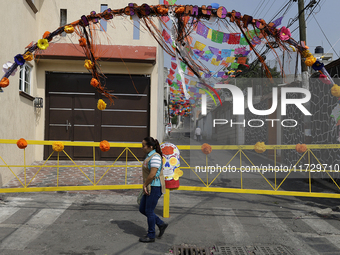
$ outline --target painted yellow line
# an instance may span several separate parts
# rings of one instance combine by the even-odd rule
[[[251,189],[247,189],[225,188],[201,187],[189,186],[188,186],[181,186],[175,190],[196,191],[211,192],[232,193],[252,194],[269,195],[294,196],[309,197],[335,198],[340,198],[340,194],[332,193],[323,193],[303,192],[285,191],[263,190]]]
[[[86,186],[69,186],[49,187],[41,187],[21,188],[0,188],[0,193],[12,193],[31,192],[40,192],[61,191],[75,191],[80,190],[78,191],[95,190],[108,190],[129,189],[142,189],[142,184],[131,184],[129,185],[106,185]]]

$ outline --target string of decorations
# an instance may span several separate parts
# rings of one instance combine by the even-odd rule
[[[112,95],[106,89],[100,78],[104,78],[98,63],[99,59],[95,51],[96,39],[97,39],[93,30],[99,19],[110,20],[117,16],[136,16],[159,44],[170,56],[175,57],[187,65],[187,67],[199,80],[206,88],[214,93],[222,105],[222,102],[216,90],[207,84],[204,77],[201,76],[200,72],[208,71],[195,60],[188,38],[191,32],[198,29],[204,21],[213,17],[217,18],[221,21],[228,27],[229,22],[235,24],[241,31],[240,35],[230,34],[228,42],[238,42],[238,39],[242,36],[265,70],[267,77],[272,78],[269,70],[265,63],[263,55],[259,54],[255,48],[258,38],[272,43],[266,44],[275,52],[275,48],[287,51],[290,46],[300,53],[305,60],[306,65],[310,66],[315,70],[319,71],[333,86],[331,92],[335,97],[340,97],[340,87],[334,83],[320,59],[315,59],[309,51],[307,46],[302,43],[296,42],[291,36],[289,29],[285,27],[278,29],[276,23],[272,22],[268,24],[262,19],[256,19],[249,15],[241,15],[241,13],[234,10],[228,12],[224,5],[217,8],[210,6],[175,5],[177,6],[165,5],[152,5],[144,4],[140,6],[134,3],[130,3],[124,8],[113,10],[109,8],[100,14],[93,11],[88,15],[83,15],[80,19],[76,21],[61,27],[52,32],[45,32],[42,39],[26,48],[23,54],[17,54],[14,58],[14,63],[6,63],[4,66],[5,75],[0,79],[0,87],[5,89],[9,84],[9,77],[14,73],[18,66],[24,65],[26,61],[33,61],[35,51],[46,50],[53,39],[57,36],[64,32],[69,33],[76,33],[79,37],[79,45],[83,48],[84,54],[87,58],[84,65],[91,72],[93,77],[89,83],[98,91],[103,94],[113,103]],[[174,25],[172,29],[173,45],[171,46],[165,41],[163,36],[157,25],[151,18],[157,18],[165,25],[161,18],[165,16],[171,17]],[[212,39],[223,42],[224,34],[212,31]],[[251,31],[255,31],[256,39],[248,37]],[[189,95],[185,93],[186,98]],[[275,43],[275,47],[271,46]]]

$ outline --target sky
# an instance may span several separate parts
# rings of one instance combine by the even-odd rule
[[[322,46],[324,49],[324,53],[333,53],[333,60],[340,58],[340,17],[339,13],[340,5],[340,0],[315,0],[319,3],[312,14],[307,17],[310,12],[306,13],[307,33],[307,46],[309,46],[311,52],[314,53],[315,46]],[[220,0],[209,1],[199,0],[177,0],[176,4],[181,5],[196,5],[200,6],[204,5],[208,5],[212,3],[217,3],[221,6],[223,6],[229,11],[235,10],[241,13],[241,15],[246,14],[250,15],[257,19],[263,19],[267,22],[269,22],[277,12],[289,2],[289,0],[234,0],[236,1]],[[288,12],[284,16],[280,27],[283,26],[287,26],[291,19],[295,17],[298,13],[298,3],[294,1]],[[299,30],[297,28],[299,24],[297,20],[294,24],[289,27],[291,31],[296,30],[292,33],[292,37],[297,41],[299,41]],[[169,67],[170,60],[169,56],[165,56],[165,66]],[[304,0],[306,6],[311,0]]]

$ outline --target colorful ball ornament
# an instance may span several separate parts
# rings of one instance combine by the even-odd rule
[[[106,109],[107,104],[101,99],[99,99],[97,104],[97,108],[100,110],[102,110]]]
[[[201,151],[205,154],[207,155],[211,153],[212,152],[212,148],[209,144],[205,143],[201,146]]]
[[[64,27],[64,31],[67,33],[73,33],[74,31],[74,27],[71,25],[67,25]]]
[[[264,142],[257,142],[254,147],[254,150],[258,153],[262,153],[266,151],[266,146]]]
[[[27,146],[27,142],[24,138],[20,138],[17,142],[17,144],[18,148],[23,149],[25,149]]]
[[[331,89],[331,94],[336,97],[340,97],[340,87],[336,84],[335,83]]]
[[[102,141],[101,141],[99,146],[101,151],[105,152],[110,150],[110,145],[108,141],[104,140]]]
[[[307,66],[311,66],[316,62],[316,58],[312,56],[308,57],[305,61],[305,63]]]
[[[5,77],[4,76],[0,82],[0,87],[4,88],[8,86],[9,84],[9,79]]]
[[[52,149],[57,152],[60,152],[64,150],[64,146],[63,142],[62,142],[56,141],[58,142],[54,142],[52,145]]]
[[[307,147],[306,144],[296,144],[296,151],[299,153],[303,153],[307,151]]]

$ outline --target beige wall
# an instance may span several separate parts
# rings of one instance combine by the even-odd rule
[[[100,13],[100,4],[107,4],[110,9],[124,8],[130,1],[115,0],[106,2],[95,0],[35,0],[34,2],[38,10],[36,15],[24,0],[14,0],[12,1],[0,1],[0,7],[3,15],[0,30],[1,34],[6,36],[0,37],[1,52],[0,61],[1,65],[9,61],[14,62],[14,55],[24,52],[25,48],[30,42],[39,40],[45,31],[54,31],[60,26],[60,9],[67,9],[67,23],[78,20],[83,15],[88,15],[93,10]],[[124,74],[128,73],[135,74],[151,74],[150,134],[161,141],[163,136],[163,120],[162,116],[163,108],[163,52],[154,39],[147,31],[140,31],[140,40],[133,40],[133,21],[128,17],[116,17],[108,23],[107,34],[97,31],[102,44],[117,45],[152,46],[157,46],[157,58],[156,65],[128,63],[124,65],[120,63],[101,62],[103,73]],[[44,140],[45,108],[36,110],[33,106],[33,102],[19,95],[19,72],[10,77],[10,84],[0,95],[1,112],[0,117],[0,139],[18,139],[22,137],[28,140]],[[70,72],[88,72],[83,66],[83,61],[41,60],[31,62],[33,69],[31,80],[31,90],[30,94],[34,97],[45,97],[45,71]],[[7,164],[23,164],[23,150],[19,150],[15,145],[0,145],[0,155]],[[43,160],[43,146],[28,146],[26,150],[26,163],[30,164],[36,160]],[[64,37],[55,38],[51,43],[78,43],[78,37],[75,33]],[[8,170],[1,168],[0,177],[0,186],[13,178],[13,174]],[[150,0],[148,4],[158,4],[158,0]],[[141,5],[145,1],[131,1]],[[21,15],[13,15],[13,10]],[[16,173],[21,170],[13,168]]]
[[[51,32],[57,29],[60,25],[60,9],[67,9],[67,23],[73,22],[79,19],[83,15],[89,15],[91,11],[95,11],[99,14],[100,10],[101,4],[108,4],[108,8],[115,9],[125,8],[131,2],[141,5],[146,2],[143,0],[141,1],[131,1],[117,0],[113,1],[91,0],[52,0],[46,1],[39,0],[43,2],[39,13],[39,19],[45,21],[39,23],[39,34],[41,37],[46,30]],[[118,16],[107,22],[107,34],[98,30],[101,44],[122,45],[147,46],[155,46],[158,44],[151,35],[145,30],[140,32],[140,40],[133,40],[133,21],[128,16]],[[73,34],[62,38],[57,42],[65,43],[69,43],[72,41],[78,43],[77,35]],[[151,0],[147,2],[149,5],[158,4],[159,0]],[[143,30],[142,25],[140,30]]]
[[[9,61],[13,63],[15,54],[23,53],[25,47],[32,41],[37,40],[38,34],[36,27],[37,25],[37,17],[25,1],[0,1],[0,9],[2,13],[2,22],[0,28],[1,35],[0,38],[0,64],[2,70],[2,65]],[[23,97],[19,96],[19,71],[9,78],[10,84],[0,95],[0,103],[1,107],[0,120],[0,139],[18,139],[22,137],[26,139],[35,139],[35,116],[33,102]],[[0,160],[0,165],[9,164],[23,164],[23,150],[19,150],[16,145],[4,145],[0,144],[0,155],[5,163]],[[0,168],[0,184],[5,183],[10,179],[14,177],[8,168]],[[26,148],[26,153],[27,163],[31,163],[34,159],[34,148]],[[35,94],[34,85],[31,89],[31,94]],[[35,83],[35,76],[33,72],[32,82]],[[17,172],[21,169],[12,168],[13,171]],[[0,70],[1,75],[0,80],[4,73]],[[31,64],[35,67],[35,62]]]

